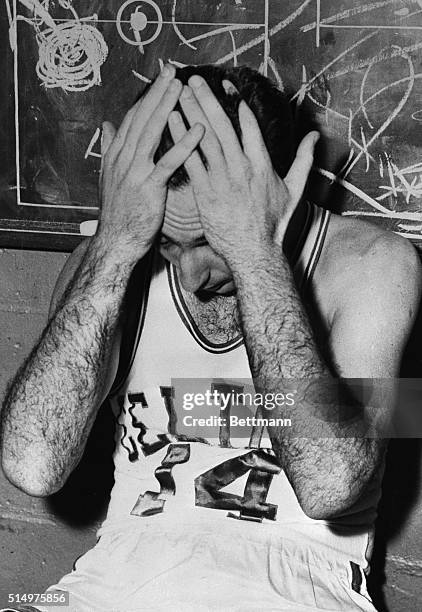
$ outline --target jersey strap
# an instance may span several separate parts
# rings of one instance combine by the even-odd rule
[[[301,200],[295,209],[289,221],[283,240],[282,248],[285,255],[292,270],[294,270],[300,258],[306,241],[314,220],[314,206],[306,200]]]
[[[293,266],[294,274],[299,291],[304,297],[311,284],[312,279],[323,249],[331,215],[330,211],[321,208],[312,203],[307,202],[311,219],[299,254]]]

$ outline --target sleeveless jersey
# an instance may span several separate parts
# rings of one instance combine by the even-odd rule
[[[118,374],[110,400],[116,420],[115,481],[107,515],[98,535],[110,534],[123,530],[147,533],[170,532],[176,523],[179,530],[185,526],[187,535],[193,529],[221,530],[247,534],[249,529],[262,534],[263,540],[283,535],[293,540],[304,540],[348,563],[353,562],[367,569],[373,526],[379,493],[377,488],[357,513],[332,522],[310,519],[302,510],[292,487],[276,460],[268,438],[252,424],[241,438],[231,438],[229,428],[217,420],[210,422],[206,429],[184,428],[182,435],[178,428],[183,415],[190,413],[182,406],[186,396],[179,395],[172,381],[187,380],[185,391],[197,392],[206,389],[244,389],[244,380],[252,380],[245,347],[241,336],[223,344],[209,342],[200,331],[187,310],[174,266],[155,260],[137,290],[137,305],[129,340],[122,348]],[[305,296],[324,245],[330,213],[306,202],[302,208],[299,227],[289,248],[288,256],[299,291]],[[203,417],[210,417],[210,408],[203,407]]]

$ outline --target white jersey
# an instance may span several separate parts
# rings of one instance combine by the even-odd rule
[[[260,531],[277,534],[288,529],[301,534],[344,555],[346,559],[366,568],[368,547],[377,500],[372,499],[359,514],[336,521],[334,530],[329,522],[312,520],[305,515],[285,474],[275,460],[268,437],[251,420],[250,429],[242,428],[242,435],[230,436],[230,424],[218,418],[221,413],[219,406],[209,406],[195,410],[192,417],[183,407],[183,392],[204,393],[206,389],[217,389],[222,393],[235,389],[240,393],[250,392],[251,373],[242,336],[220,345],[211,343],[201,333],[186,308],[174,266],[167,264],[155,266],[152,276],[128,376],[112,400],[113,410],[116,417],[115,484],[112,493],[107,518],[100,532],[105,533],[126,521],[135,524],[145,523],[146,530],[151,523],[168,527],[175,522],[184,521],[188,530],[195,522],[199,525],[239,520],[260,522]],[[321,249],[329,217],[326,211],[313,207],[314,219],[295,267],[297,284],[308,283]],[[203,417],[212,415],[213,419],[206,427],[188,425],[201,412]],[[240,419],[244,409],[241,405],[236,412]],[[185,416],[187,425],[181,422]]]
[[[274,456],[268,439],[257,425],[244,428],[242,437],[233,437],[228,425],[214,420],[205,430],[186,427],[181,435],[179,427],[186,412],[175,380],[186,380],[185,391],[200,392],[206,388],[243,390],[251,375],[242,336],[224,344],[212,344],[201,334],[186,307],[174,267],[156,261],[144,286],[137,326],[125,363],[121,363],[119,378],[111,403],[116,420],[115,477],[107,517],[98,533],[100,538],[97,546],[78,561],[75,572],[64,578],[56,588],[68,590],[80,599],[74,610],[132,610],[269,610],[311,610],[374,610],[365,595],[361,568],[366,569],[378,492],[368,499],[361,512],[333,523],[313,520],[305,515],[287,478]],[[308,204],[306,232],[294,264],[296,282],[303,292],[310,281],[322,249],[330,213]],[[219,406],[203,408],[205,417],[219,414]],[[116,590],[124,595],[125,604],[115,604]],[[92,598],[101,599],[96,608]]]

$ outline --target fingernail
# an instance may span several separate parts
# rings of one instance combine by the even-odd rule
[[[183,88],[182,92],[180,97],[186,99],[191,97],[192,95],[192,91],[190,87],[186,85]]]
[[[228,95],[234,95],[239,94],[239,92],[237,88],[228,80],[223,80],[222,83],[222,85],[225,91]]]
[[[189,84],[194,88],[199,88],[202,84],[203,83],[203,79],[198,75],[193,75],[189,80]]]
[[[175,79],[170,83],[169,88],[171,91],[175,91],[179,89],[180,89],[181,85],[182,85],[180,80],[176,79]]]
[[[170,76],[171,72],[171,68],[169,64],[165,64],[162,69],[161,72],[162,77],[166,78]]]
[[[169,121],[176,123],[180,123],[182,119],[180,113],[177,111],[172,111],[169,116]]]

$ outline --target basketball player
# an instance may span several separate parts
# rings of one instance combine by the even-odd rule
[[[373,524],[380,491],[385,442],[368,432],[368,424],[389,419],[394,403],[394,380],[420,297],[419,261],[409,242],[361,221],[336,216],[302,199],[317,136],[313,131],[292,151],[293,134],[286,100],[265,78],[249,69],[193,68],[177,71],[168,64],[143,98],[130,110],[117,132],[110,123],[104,125],[101,189],[102,209],[97,234],[79,246],[68,261],[55,290],[50,320],[41,338],[10,388],[2,415],[2,462],[7,478],[29,494],[42,497],[58,490],[80,459],[99,406],[109,395],[116,418],[115,484],[97,545],[77,561],[74,570],[48,591],[51,595],[69,592],[71,612],[156,610],[303,611],[375,610],[364,585],[371,551]],[[268,420],[269,439],[253,424],[245,439],[222,423],[206,435],[180,434],[173,379],[213,379],[215,388],[252,378],[256,391],[272,397],[288,388],[293,394],[295,411],[283,404],[270,411],[264,405],[260,414],[293,421],[290,432]],[[358,401],[347,378],[389,378],[373,388],[369,402]],[[62,610],[61,606],[38,606],[39,610]]]

